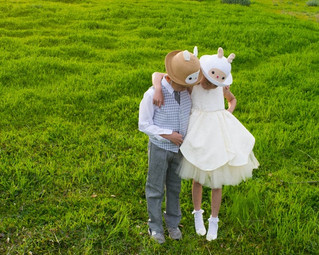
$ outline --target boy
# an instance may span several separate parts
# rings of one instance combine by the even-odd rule
[[[165,104],[160,108],[153,104],[154,87],[149,88],[146,92],[140,104],[139,117],[139,130],[145,133],[149,136],[149,167],[146,185],[146,195],[149,219],[149,233],[151,237],[159,243],[165,243],[164,230],[162,224],[162,202],[166,187],[166,212],[164,212],[164,216],[169,235],[173,239],[179,240],[183,237],[178,227],[181,217],[179,197],[181,186],[181,180],[176,171],[182,158],[179,148],[183,141],[187,130],[191,107],[191,100],[187,88],[196,84],[201,80],[202,76],[200,69],[200,65],[198,57],[186,50],[184,51],[174,51],[167,54],[165,58],[166,75],[162,80],[162,90],[165,100]]]

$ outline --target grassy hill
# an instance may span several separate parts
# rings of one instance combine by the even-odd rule
[[[223,4],[218,0],[174,0],[170,1],[132,0],[0,0],[0,254],[291,254],[316,254],[319,249],[318,217],[319,201],[319,124],[319,88],[318,84],[319,44],[318,7],[306,5],[307,1],[265,0],[252,0],[250,6]],[[234,187],[224,187],[218,240],[211,242],[195,234],[193,223],[190,181],[183,181],[181,199],[183,240],[178,242],[169,240],[162,246],[150,242],[147,232],[147,215],[144,188],[147,171],[147,136],[137,130],[139,102],[151,83],[151,74],[155,71],[164,71],[164,58],[168,52],[178,49],[192,49],[197,44],[200,55],[215,54],[218,47],[223,47],[226,56],[233,52],[237,55],[232,65],[233,84],[231,88],[238,101],[234,114],[256,137],[255,154],[261,165],[251,180]],[[209,218],[210,190],[205,188],[203,200],[204,218]]]

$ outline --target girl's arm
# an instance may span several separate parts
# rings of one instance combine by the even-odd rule
[[[161,81],[165,75],[164,73],[154,72],[152,75],[152,83],[155,89],[155,92],[153,98],[153,104],[154,104],[159,107],[162,105],[164,105],[164,98],[162,92]]]
[[[236,98],[235,97],[230,91],[229,86],[223,88],[224,96],[226,99],[228,103],[228,108],[227,110],[232,113],[233,113],[234,110],[236,106],[237,102]]]

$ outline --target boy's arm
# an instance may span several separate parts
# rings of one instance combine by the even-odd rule
[[[163,140],[166,138],[161,135],[168,135],[172,134],[172,130],[166,129],[161,128],[155,125],[154,124],[153,119],[155,108],[155,107],[152,102],[153,98],[153,89],[150,89],[145,93],[143,98],[140,104],[139,111],[139,117],[138,126],[140,131],[143,132],[149,136],[154,138],[158,140]]]
[[[143,98],[140,104],[139,111],[139,117],[138,126],[140,131],[143,132],[149,136],[158,140],[162,140],[166,139],[179,146],[183,143],[183,139],[182,135],[174,131],[168,129],[164,129],[154,125],[153,119],[155,107],[152,102],[153,96],[153,92],[151,88],[150,90],[145,93]]]
[[[232,113],[235,109],[237,102],[236,98],[235,97],[230,91],[229,86],[223,88],[224,96],[226,99],[228,103],[228,108],[227,110]]]
[[[153,104],[154,104],[159,107],[162,105],[164,105],[164,98],[162,92],[161,81],[165,75],[164,73],[154,72],[152,75],[152,83],[155,89],[154,97],[153,98]]]

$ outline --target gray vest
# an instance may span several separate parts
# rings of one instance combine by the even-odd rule
[[[156,108],[153,119],[154,124],[159,127],[172,130],[181,134],[185,137],[187,131],[189,119],[191,108],[191,99],[188,91],[180,91],[180,104],[177,103],[174,97],[174,94],[170,94],[166,88],[162,86],[162,91],[164,98],[165,104],[160,107],[161,108]],[[150,141],[157,146],[166,150],[178,153],[179,147],[168,140],[162,141],[157,140],[150,137]]]

